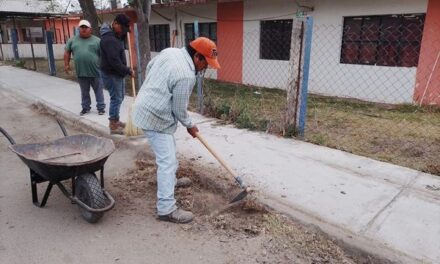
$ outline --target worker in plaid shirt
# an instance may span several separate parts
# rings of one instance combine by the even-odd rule
[[[143,130],[156,157],[157,171],[157,213],[160,220],[169,221],[177,223],[187,223],[193,220],[193,213],[176,207],[176,201],[174,197],[174,188],[188,186],[192,182],[187,178],[176,179],[176,173],[178,165],[174,135],[179,121],[185,127],[191,136],[196,137],[198,129],[189,116],[187,110],[189,99],[196,81],[196,73],[204,71],[209,66],[215,69],[220,68],[217,58],[216,44],[208,38],[200,37],[191,42],[188,46],[180,49],[176,48],[166,48],[147,65],[147,75],[134,104],[133,115],[133,121],[135,125]]]

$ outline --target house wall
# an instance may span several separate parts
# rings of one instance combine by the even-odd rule
[[[411,103],[414,91],[416,72],[416,67],[392,67],[344,64],[340,64],[340,53],[342,41],[343,16],[378,15],[414,13],[425,13],[427,9],[427,0],[404,0],[382,1],[343,0],[337,1],[321,0],[319,1],[309,1],[305,4],[315,7],[313,11],[309,13],[314,19],[310,75],[309,80],[309,91],[315,93],[334,96],[358,98],[364,100],[387,103]],[[269,5],[263,0],[245,0],[244,6],[243,83],[260,86],[285,89],[289,75],[289,61],[265,60],[260,59],[260,20],[269,19],[295,19],[296,6],[294,2],[278,0],[276,5]]]
[[[372,0],[368,1],[358,0],[341,0],[337,1],[325,0],[314,0],[315,9],[312,14],[314,19],[313,38],[309,84],[309,91],[322,94],[356,98],[371,101],[387,103],[411,103],[414,90],[416,75],[416,67],[393,67],[362,65],[340,64],[343,16],[377,15],[415,13],[426,13],[427,7],[427,0],[394,0],[390,1]]]
[[[243,42],[243,83],[253,85],[274,88],[286,89],[289,72],[289,61],[267,60],[260,59],[260,20],[279,19],[294,19],[296,10],[295,2],[290,0],[279,0],[276,4],[270,3],[264,0],[244,0],[244,16],[243,29],[244,33]]]
[[[185,38],[184,23],[194,23],[196,19],[200,23],[213,22],[217,22],[217,3],[214,1],[209,1],[208,3],[200,5],[180,6],[178,8],[172,7],[168,7],[154,8],[155,11],[152,10],[150,16],[150,25],[157,25],[168,24],[170,27],[170,47],[182,48],[185,44]],[[215,79],[217,78],[217,70],[209,69],[206,72],[205,77]],[[151,52],[152,58],[160,52]],[[174,30],[177,30],[177,35],[173,36]]]
[[[440,1],[436,0],[429,0],[428,12],[427,13],[424,30],[424,35],[422,43],[420,57],[417,70],[416,85],[414,100],[418,103],[425,105],[435,104],[440,106],[440,26]]]
[[[75,35],[74,30],[77,26],[81,18],[77,17],[70,17],[67,19],[68,18],[59,19],[61,18],[46,20],[45,19],[44,24],[45,30],[54,30],[55,28],[54,40],[55,40],[57,44],[63,44],[67,43],[68,39],[74,36]]]
[[[313,35],[309,88],[310,92],[333,96],[357,98],[364,100],[388,103],[407,103],[412,102],[415,82],[416,68],[340,64],[340,54],[342,39],[343,16],[400,14],[409,13],[426,13],[428,0],[394,0],[386,1],[374,0],[370,1],[354,0],[318,0],[307,1],[307,5],[314,6],[314,11],[308,13],[314,17],[315,25]],[[290,73],[289,61],[260,59],[260,20],[287,19],[301,20],[296,17],[297,4],[290,0],[277,0],[275,4],[262,0],[245,0],[225,3],[217,3],[211,0],[208,4],[179,7],[183,12],[177,11],[177,27],[174,8],[158,8],[159,12],[173,21],[167,21],[152,12],[151,24],[158,24],[169,23],[171,32],[176,28],[180,31],[176,41],[176,46],[181,46],[184,42],[184,23],[193,23],[196,18],[200,22],[212,22],[219,18],[217,22],[217,30],[219,57],[222,69],[218,71],[219,79],[235,82],[240,82],[240,65],[242,62],[241,79],[243,84],[285,89]],[[234,32],[240,28],[240,6],[243,5],[242,39]],[[234,26],[228,26],[226,16],[233,16]],[[211,70],[205,75],[210,78],[216,78],[215,71]],[[242,56],[236,54],[237,46],[242,46],[243,51]],[[234,9],[228,10],[228,5],[236,5]],[[231,11],[238,11],[234,15]],[[197,18],[187,13],[194,14]],[[297,58],[292,58],[295,63]]]
[[[220,55],[218,58],[221,68],[217,71],[219,80],[224,80],[229,82],[242,83],[243,61],[243,4],[242,0],[237,2],[219,3],[217,7],[217,16],[218,20],[217,25],[217,42],[218,46],[217,49]]]

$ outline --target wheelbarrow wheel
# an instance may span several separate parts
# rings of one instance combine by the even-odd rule
[[[96,176],[92,173],[87,173],[77,177],[75,184],[75,193],[79,200],[90,207],[96,209],[105,207],[107,199],[103,193],[101,186]],[[81,214],[86,221],[90,223],[95,223],[103,216],[104,212],[91,212],[84,208],[80,206]]]

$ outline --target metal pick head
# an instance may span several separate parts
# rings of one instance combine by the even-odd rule
[[[239,201],[244,199],[248,194],[251,190],[252,189],[248,187],[245,189],[232,199],[229,204],[231,204]]]

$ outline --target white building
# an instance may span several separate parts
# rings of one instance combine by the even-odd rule
[[[309,83],[309,92],[333,96],[354,98],[369,101],[387,103],[410,103],[421,100],[425,103],[440,103],[440,76],[440,69],[433,69],[438,71],[434,78],[428,79],[440,45],[440,40],[434,32],[440,32],[440,23],[434,19],[440,12],[438,1],[430,0],[391,0],[387,1],[337,0],[304,1],[284,0],[267,0],[221,1],[200,0],[183,4],[177,3],[154,5],[151,15],[151,40],[153,53],[170,46],[180,47],[195,37],[193,24],[197,19],[201,34],[215,40],[218,44],[219,58],[222,68],[216,72],[210,71],[206,76],[220,80],[264,87],[286,89],[289,78],[297,79],[297,70],[288,65],[298,66],[299,56],[289,56],[291,46],[299,45],[300,39],[293,43],[290,41],[292,26],[298,31],[292,31],[299,35],[300,24],[304,19],[304,15],[312,16],[314,21]],[[356,24],[360,27],[356,33]],[[398,30],[400,35],[394,36]]]

